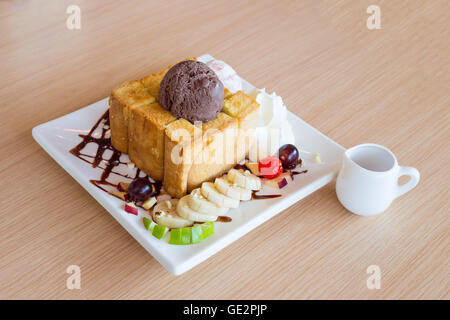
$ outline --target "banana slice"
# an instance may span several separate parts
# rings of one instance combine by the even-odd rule
[[[245,172],[242,170],[232,169],[228,172],[227,177],[227,179],[232,183],[240,187],[251,190],[260,190],[261,188],[261,182],[259,178],[251,173],[251,172],[247,170]]]
[[[187,199],[188,204],[191,209],[199,213],[218,216],[221,215],[225,215],[230,208],[225,207],[221,207],[214,203],[209,201],[202,195],[201,191],[198,187],[197,189],[192,190],[192,191]]]
[[[165,226],[171,228],[177,228],[188,227],[193,225],[193,221],[187,220],[180,216],[177,212],[177,205],[179,201],[178,199],[169,199],[171,200],[166,200],[159,203],[154,207],[153,212],[153,219],[157,224]]]
[[[230,208],[238,208],[239,204],[239,200],[234,199],[230,198],[225,195],[221,193],[215,188],[214,183],[208,182],[204,182],[201,187],[201,192],[203,195],[205,197],[210,201],[220,206]]]
[[[177,208],[177,213],[182,217],[186,219],[198,222],[216,221],[217,220],[217,216],[210,215],[206,214],[202,214],[197,212],[193,210],[189,207],[188,202],[189,195],[183,197],[178,201]]]
[[[234,199],[246,201],[251,199],[252,194],[251,190],[242,188],[233,184],[225,178],[216,178],[214,184],[217,190],[223,194],[229,197]]]

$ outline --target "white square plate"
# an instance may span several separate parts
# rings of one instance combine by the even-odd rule
[[[283,197],[279,198],[241,202],[239,209],[232,209],[226,214],[232,218],[231,223],[215,223],[215,233],[201,243],[185,246],[170,245],[165,241],[156,239],[143,227],[142,216],[149,216],[144,210],[140,209],[139,216],[128,214],[123,210],[123,202],[94,186],[89,180],[94,179],[99,179],[102,169],[96,168],[74,156],[68,151],[82,141],[78,134],[87,133],[108,108],[108,97],[100,101],[67,115],[40,125],[33,129],[33,136],[46,152],[82,186],[155,258],[168,270],[173,274],[178,275],[190,269],[272,217],[331,181],[339,169],[344,148],[293,114],[289,112],[288,119],[293,128],[296,140],[296,145],[305,150],[320,154],[322,163],[318,164],[311,161],[307,155],[301,155],[305,165],[302,169],[308,169],[308,173],[295,176],[295,180],[287,186],[281,190],[274,190],[268,193],[281,193]],[[244,91],[249,92],[255,87],[244,81]],[[110,180],[115,182],[124,181],[124,177],[118,176]],[[121,172],[133,175],[125,165]],[[198,60],[206,60],[213,57],[205,55]],[[122,155],[124,162],[128,161],[128,156]]]

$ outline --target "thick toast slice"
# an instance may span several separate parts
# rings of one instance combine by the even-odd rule
[[[241,91],[239,91],[224,99],[224,105],[222,111],[232,117],[237,119],[239,124],[239,131],[235,153],[235,163],[239,162],[247,156],[251,146],[255,141],[255,132],[259,119],[259,103],[254,99]]]
[[[145,77],[140,80],[143,85],[147,88],[151,95],[155,97],[156,101],[159,101],[159,94],[160,84],[163,78],[167,72],[170,68],[170,65],[168,68],[164,70],[150,75]]]
[[[200,186],[205,181],[209,181],[223,174],[233,167],[236,163],[232,155],[236,145],[238,136],[238,123],[237,119],[231,117],[222,112],[217,115],[216,119],[206,122],[201,125],[202,135],[202,149],[198,152],[194,151],[194,161],[189,172],[187,182],[187,190],[188,192]]]
[[[194,145],[198,145],[202,140],[193,138],[197,135],[196,130],[199,130],[195,126],[185,119],[178,119],[167,126],[165,130],[164,170],[163,184],[165,191],[169,193],[172,197],[180,198],[186,194],[187,190],[187,182],[188,176],[193,160],[193,153]]]
[[[131,109],[128,124],[128,152],[130,160],[134,162],[136,166],[155,180],[162,181],[164,173],[164,132],[167,125],[177,119],[168,111],[164,109],[158,103],[154,103]]]
[[[120,87],[113,90],[110,96],[109,102],[110,108],[111,143],[118,150],[125,153],[128,153],[128,122],[129,110],[154,102],[155,98],[150,93],[148,89],[144,87],[140,81],[132,81],[123,83]]]
[[[210,180],[224,173],[236,164],[233,158],[228,155],[233,152],[236,143],[238,127],[238,120],[223,113],[219,113],[216,119],[204,123],[199,125],[194,125],[184,119],[180,119],[168,125],[165,132],[165,143],[164,176],[163,184],[166,191],[173,196],[178,198],[195,188],[200,186],[202,182]]]

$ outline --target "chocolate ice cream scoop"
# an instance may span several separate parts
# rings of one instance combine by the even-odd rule
[[[217,115],[221,110],[223,106],[224,94],[224,88],[222,83],[217,76],[206,64],[197,61],[187,60],[179,63],[173,66],[166,74],[161,82],[159,92],[159,101],[161,106],[172,113],[175,117],[187,119],[191,122],[200,121],[204,122],[215,119]]]

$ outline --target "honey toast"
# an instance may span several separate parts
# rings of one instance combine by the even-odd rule
[[[154,95],[153,97],[147,88],[143,86],[141,82],[137,81],[130,81],[124,83],[120,86],[112,91],[109,102],[110,108],[111,144],[118,150],[125,153],[128,153],[128,118],[130,110],[151,103],[155,101]]]

